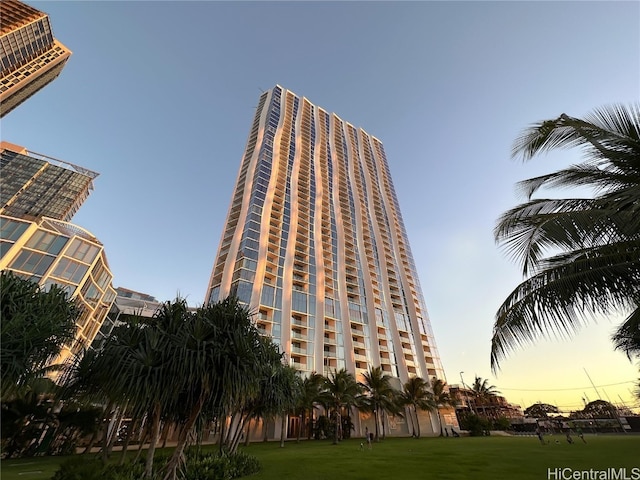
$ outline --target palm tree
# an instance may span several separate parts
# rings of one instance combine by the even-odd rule
[[[413,415],[410,415],[412,427],[412,436],[416,438],[420,438],[420,428],[418,416],[418,409],[431,411],[436,409],[437,407],[432,398],[428,383],[420,377],[413,377],[404,383],[401,395],[402,403],[406,406],[411,406]]]
[[[557,118],[533,125],[515,141],[512,154],[527,160],[540,153],[557,148],[581,147],[585,155],[584,162],[555,172],[523,181],[518,185],[528,201],[501,215],[494,232],[496,240],[521,264],[525,280],[509,295],[497,312],[492,339],[491,362],[494,372],[509,351],[542,335],[570,335],[596,315],[625,314],[626,318],[618,329],[619,338],[630,340],[616,343],[616,347],[630,353],[640,351],[640,162],[640,103],[629,106],[617,105],[597,109],[583,120],[563,114]],[[545,199],[531,199],[543,187],[586,187],[594,190],[593,198]]]
[[[254,379],[257,385],[257,389],[251,389],[238,404],[227,413],[231,416],[229,431],[226,437],[220,441],[220,448],[224,447],[231,453],[235,452],[244,428],[249,426],[252,419],[262,419],[266,442],[267,423],[289,407],[297,397],[297,385],[296,370],[284,364],[285,359],[278,346],[266,337],[261,337],[262,352],[260,364],[256,366],[256,375]],[[246,434],[245,445],[249,444],[250,432],[247,428]]]
[[[9,271],[3,270],[0,274],[0,318],[2,318],[2,328],[0,332],[0,372],[1,376],[0,391],[1,399],[5,401],[20,393],[21,388],[27,386],[32,379],[39,378],[52,371],[57,370],[60,366],[51,364],[64,345],[68,345],[73,340],[76,330],[76,320],[81,312],[73,301],[68,299],[66,291],[54,284],[46,292],[36,283],[22,278]]]
[[[299,371],[294,367],[286,365],[281,365],[277,372],[271,390],[274,394],[274,406],[277,412],[281,417],[281,434],[280,445],[281,449],[285,445],[286,425],[288,414],[294,410],[300,399],[302,394],[302,380],[299,375]]]
[[[443,436],[443,424],[439,409],[442,407],[455,406],[455,399],[450,394],[446,382],[441,379],[434,377],[431,383],[432,393],[432,401],[437,406],[438,412],[438,418],[440,426],[440,436]]]
[[[384,372],[380,366],[371,368],[363,374],[364,381],[359,384],[363,388],[365,396],[364,401],[365,408],[373,412],[375,424],[375,441],[379,441],[379,425],[382,412],[391,410],[394,398],[396,393],[391,384],[392,377]]]
[[[114,381],[111,361],[103,361],[102,356],[108,354],[109,350],[96,351],[92,350],[82,351],[75,355],[67,364],[60,378],[62,387],[60,393],[60,401],[65,402],[79,402],[88,405],[99,405],[102,411],[101,420],[103,436],[103,460],[108,455],[107,438],[108,425],[111,420],[113,408],[118,402],[121,396],[114,391]],[[89,453],[99,435],[100,430],[96,429],[83,453]],[[117,332],[123,329],[118,326],[114,332],[114,338],[118,338]],[[123,460],[125,454],[123,450]]]
[[[478,405],[482,406],[484,413],[486,417],[486,404],[490,403],[492,399],[500,393],[494,385],[490,385],[488,379],[483,379],[479,376],[475,376],[474,382],[471,387],[471,392],[477,409]]]
[[[234,297],[229,297],[219,302],[200,307],[180,329],[169,337],[167,352],[175,390],[182,392],[180,400],[186,414],[178,438],[176,447],[166,467],[165,480],[172,480],[176,478],[179,465],[183,463],[186,444],[202,412],[207,411],[218,415],[224,421],[235,405],[242,404],[248,396],[256,395],[259,388],[259,378],[263,371],[265,341],[253,324],[249,310]]]
[[[301,394],[298,400],[297,408],[300,418],[300,427],[298,430],[298,442],[304,428],[307,428],[307,435],[309,440],[311,438],[313,422],[313,413],[315,406],[319,399],[321,388],[323,384],[324,378],[321,374],[314,372],[310,375],[302,379],[301,390]]]
[[[174,376],[170,370],[167,356],[168,350],[167,337],[155,326],[150,326],[138,323],[118,326],[107,341],[103,349],[96,358],[94,368],[94,377],[99,384],[103,382],[104,376],[114,372],[108,385],[112,400],[107,408],[107,415],[114,405],[130,408],[133,418],[147,417],[150,438],[145,465],[145,477],[152,477],[154,458],[162,416],[177,393]],[[170,310],[174,316],[173,323],[183,323],[187,314],[186,303],[181,299],[177,299],[173,302],[166,302],[156,315],[168,315]],[[105,436],[103,451],[104,459],[108,455],[107,440]],[[167,322],[171,321],[164,316],[157,321]]]
[[[362,388],[356,381],[354,376],[344,368],[330,373],[329,378],[325,377],[324,387],[319,397],[320,401],[332,415],[335,421],[334,438],[334,444],[337,444],[339,440],[343,438],[342,425],[342,414],[344,409],[348,413],[350,409],[360,401],[362,392]]]

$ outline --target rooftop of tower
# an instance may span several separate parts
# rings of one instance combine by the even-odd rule
[[[82,174],[92,179],[98,178],[99,173],[93,171],[66,161],[57,159],[56,158],[41,154],[31,151],[24,147],[5,141],[0,141],[0,151],[6,150],[48,162],[53,165]]]
[[[16,0],[2,0],[0,3],[0,35],[3,35],[10,31],[48,15],[30,6]]]
[[[381,143],[384,143],[377,137],[369,133],[363,128],[359,127],[348,121],[344,120],[341,116],[334,112],[330,112],[316,103],[310,100],[308,97],[299,95],[293,91],[277,83],[271,90],[271,91],[276,88],[279,88],[285,91],[289,92],[299,98],[307,100],[317,108],[326,113],[334,116],[344,123],[363,132],[370,137]]]

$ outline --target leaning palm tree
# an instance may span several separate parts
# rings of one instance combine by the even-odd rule
[[[364,381],[359,384],[363,388],[365,397],[364,402],[365,408],[374,413],[375,431],[375,441],[379,441],[379,425],[382,412],[389,409],[396,392],[391,385],[392,377],[384,372],[380,366],[371,368],[363,374]]]
[[[418,414],[418,409],[431,411],[437,408],[432,398],[428,382],[420,377],[411,377],[403,386],[403,390],[401,394],[401,400],[404,405],[410,407],[413,415],[409,415],[411,419],[412,429],[412,436],[416,438],[420,438],[420,428]]]
[[[521,156],[525,161],[540,153],[557,148],[581,147],[585,156],[584,162],[555,172],[523,181],[518,185],[528,201],[502,214],[494,231],[496,240],[520,264],[526,278],[507,298],[497,312],[492,338],[491,363],[495,372],[499,363],[511,350],[540,336],[553,335],[571,335],[584,323],[599,315],[624,314],[626,318],[619,328],[616,346],[628,353],[640,351],[640,141],[640,103],[629,106],[617,105],[597,109],[583,120],[563,114],[556,119],[538,123],[526,130],[514,143],[513,156]],[[543,187],[585,187],[594,191],[592,198],[546,199],[531,198]]]

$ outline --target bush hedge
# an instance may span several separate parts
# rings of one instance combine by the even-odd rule
[[[187,452],[183,479],[188,480],[230,480],[258,472],[261,467],[260,462],[254,457],[242,452],[231,454],[196,453]],[[62,463],[59,470],[53,475],[52,480],[138,480],[143,478],[144,468],[144,459],[136,462],[127,462],[123,465],[105,464],[99,459],[85,456],[77,456]],[[154,459],[154,471],[153,480],[162,478],[162,469],[166,463],[167,458],[157,455]]]

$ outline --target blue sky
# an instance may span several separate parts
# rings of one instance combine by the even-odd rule
[[[202,303],[259,93],[278,83],[380,139],[384,144],[448,383],[471,382],[475,374],[488,379],[511,401],[527,406],[538,400],[573,409],[599,397],[632,406],[631,381],[638,378],[638,368],[612,349],[609,337],[619,319],[604,319],[587,327],[573,339],[541,341],[512,353],[495,377],[489,368],[489,343],[496,309],[521,279],[519,269],[495,246],[492,231],[499,214],[520,202],[514,187],[517,181],[580,161],[580,151],[559,151],[524,164],[510,159],[511,142],[529,124],[565,113],[579,117],[605,104],[638,102],[640,85],[640,2],[272,2],[28,1],[50,15],[55,36],[74,53],[59,78],[2,120],[2,139],[99,172],[92,194],[73,220],[104,242],[115,284],[168,300],[181,293],[194,306]]]

